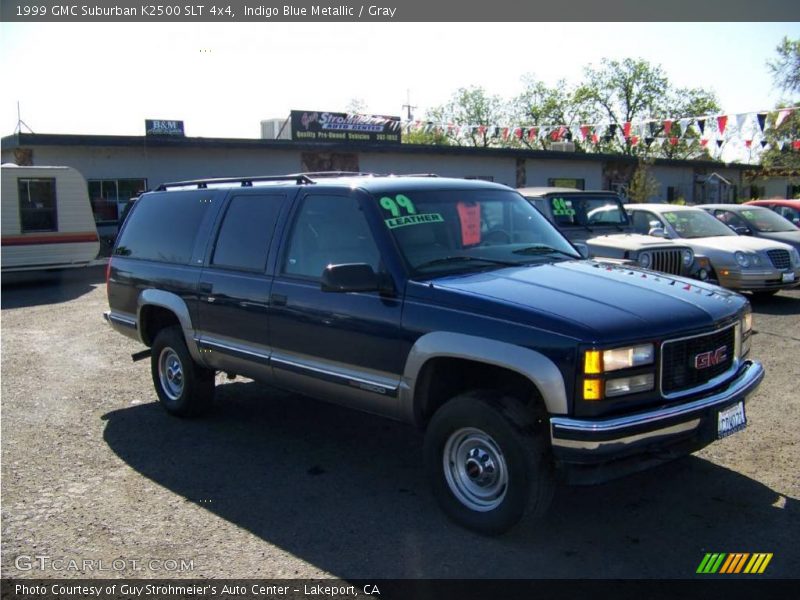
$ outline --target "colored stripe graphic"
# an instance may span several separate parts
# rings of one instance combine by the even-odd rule
[[[764,572],[767,566],[773,557],[773,553],[755,553],[750,561],[744,571],[745,573],[760,574]]]
[[[773,557],[773,553],[706,553],[696,571],[699,574],[762,574]]]
[[[48,244],[71,243],[97,242],[99,238],[96,232],[83,232],[79,233],[54,234],[40,235],[21,235],[3,236],[1,242],[2,246],[12,246],[31,245]]]
[[[706,574],[712,574],[716,573],[726,556],[726,553],[707,553],[696,572]]]

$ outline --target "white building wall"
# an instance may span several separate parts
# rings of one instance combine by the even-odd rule
[[[650,201],[668,202],[668,188],[671,187],[675,188],[674,199],[682,198],[688,203],[692,203],[694,191],[694,173],[692,168],[684,167],[651,166],[649,170],[651,174],[660,184],[657,194],[648,199]]]
[[[602,180],[602,163],[596,161],[590,162],[584,162],[577,160],[539,160],[527,159],[526,164],[526,186],[531,187],[548,186],[548,179],[561,178],[585,179],[585,190],[598,190],[603,189]]]
[[[160,183],[198,178],[293,173],[301,171],[300,153],[296,151],[265,150],[259,149],[146,148],[78,146],[70,147],[49,146],[34,148],[34,164],[39,165],[54,165],[75,167],[87,179],[119,179],[146,178],[149,188],[154,190]]]

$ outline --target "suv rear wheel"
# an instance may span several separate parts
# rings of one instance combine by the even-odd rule
[[[502,534],[524,518],[536,519],[545,512],[552,498],[554,487],[552,464],[548,457],[546,439],[524,407],[514,399],[487,392],[470,392],[455,397],[443,405],[431,419],[425,439],[425,463],[435,496],[447,515],[462,526],[487,535]]]
[[[213,398],[215,382],[215,372],[202,367],[193,361],[185,342],[181,328],[175,326],[162,329],[157,335],[151,349],[151,371],[156,392],[163,407],[170,413],[177,416],[190,416],[199,414],[208,409]]]

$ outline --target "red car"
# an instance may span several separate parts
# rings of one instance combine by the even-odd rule
[[[800,228],[800,200],[794,199],[768,199],[766,200],[756,200],[747,202],[744,204],[763,206],[768,208],[779,214]]]

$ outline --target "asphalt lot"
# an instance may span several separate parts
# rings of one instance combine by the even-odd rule
[[[754,305],[756,331],[751,355],[764,362],[768,375],[748,406],[749,428],[696,454],[663,467],[600,486],[559,489],[547,521],[491,540],[451,525],[433,501],[421,467],[421,434],[410,427],[292,395],[239,378],[229,383],[219,376],[216,409],[203,420],[169,418],[156,403],[147,361],[132,363],[130,355],[142,347],[110,330],[100,316],[106,305],[102,267],[37,282],[2,287],[2,568],[4,577],[135,577],[566,578],[692,577],[705,552],[774,552],[764,577],[797,577],[800,572],[800,432],[800,395],[796,389],[800,365],[800,291],[785,292]]]

